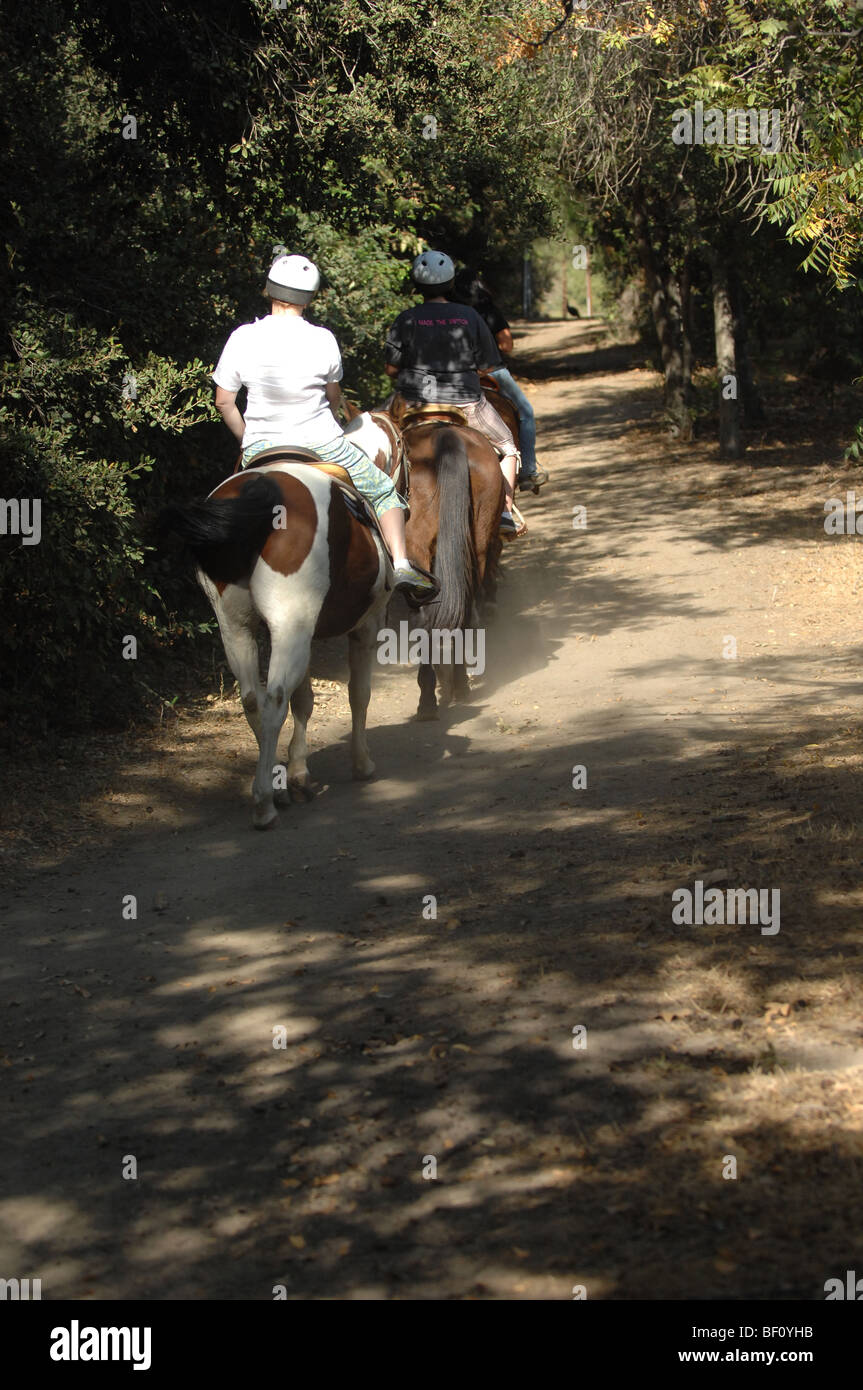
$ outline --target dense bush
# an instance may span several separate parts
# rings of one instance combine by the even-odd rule
[[[410,259],[432,234],[453,249],[503,240],[514,258],[544,224],[544,200],[531,193],[541,153],[515,101],[518,78],[487,63],[476,49],[483,5],[346,1],[275,8],[268,0],[210,0],[202,8],[165,0],[157,6],[130,6],[111,0],[31,0],[4,19],[5,64],[0,72],[0,177],[13,198],[0,212],[0,460],[3,499],[40,499],[42,532],[38,546],[0,535],[0,717],[9,728],[46,730],[126,719],[154,698],[155,661],[207,626],[206,611],[177,552],[153,553],[149,521],[164,501],[206,492],[232,467],[236,449],[212,409],[209,374],[227,336],[237,324],[267,311],[260,290],[277,244],[318,259],[326,281],[310,317],[334,329],[343,349],[348,393],[369,403],[385,393],[382,345],[387,326],[405,305],[405,272]],[[138,640],[137,662],[123,660],[123,638]],[[505,141],[508,178],[500,179],[500,149]],[[430,141],[428,112],[441,126]]]

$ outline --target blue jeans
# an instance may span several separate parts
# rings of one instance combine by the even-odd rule
[[[503,367],[492,370],[492,374],[497,381],[503,394],[513,402],[518,410],[520,426],[520,450],[522,458],[521,478],[530,477],[537,472],[536,453],[536,428],[534,411],[528,399],[516,382],[507,368]]]

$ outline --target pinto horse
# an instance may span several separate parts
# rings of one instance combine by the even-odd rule
[[[397,394],[387,408],[401,428],[410,464],[410,518],[405,525],[409,554],[440,581],[440,596],[416,613],[417,628],[449,635],[439,639],[440,652],[447,643],[458,649],[457,633],[461,632],[464,654],[464,629],[477,618],[477,602],[482,597],[491,597],[501,549],[499,526],[504,497],[504,483],[496,450],[484,434],[463,423],[465,417],[454,407],[426,405],[412,408]],[[437,719],[436,684],[440,686],[442,704],[470,696],[465,663],[449,660],[437,665],[422,662],[417,670],[420,693],[417,719]]]
[[[221,482],[205,501],[167,508],[160,516],[161,533],[177,532],[196,559],[198,578],[216,613],[229,666],[238,682],[244,711],[258,742],[259,756],[252,788],[255,828],[269,829],[277,819],[277,805],[311,799],[315,792],[307,766],[306,727],[314,705],[309,670],[312,639],[349,634],[349,695],[352,718],[352,762],[354,779],[367,779],[375,772],[365,737],[374,645],[380,618],[393,588],[392,563],[376,527],[369,525],[346,472],[336,465],[322,464],[307,450],[285,447],[260,453],[250,468]],[[279,736],[290,704],[294,726],[285,769],[276,765]],[[265,682],[260,675],[258,635],[262,621],[270,631],[270,658]],[[372,441],[391,463],[389,433],[379,426]]]

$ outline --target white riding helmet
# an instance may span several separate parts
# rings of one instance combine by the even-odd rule
[[[455,265],[449,256],[441,252],[429,250],[417,256],[413,263],[411,274],[415,284],[428,287],[448,285],[455,277]]]
[[[275,300],[298,305],[306,305],[310,303],[320,286],[320,274],[314,263],[305,257],[298,255],[281,255],[274,262],[269,272],[264,293]]]

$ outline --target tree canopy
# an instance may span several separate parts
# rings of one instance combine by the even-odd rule
[[[163,641],[188,632],[185,578],[160,569],[141,542],[141,518],[167,495],[209,489],[232,464],[231,447],[212,410],[209,373],[231,329],[264,310],[261,293],[267,267],[280,245],[316,258],[326,278],[312,315],[337,333],[346,362],[346,389],[370,402],[384,392],[382,345],[387,326],[404,306],[409,259],[430,239],[465,257],[502,243],[516,254],[549,224],[539,149],[517,97],[519,75],[490,65],[477,44],[483,5],[352,1],[279,5],[269,0],[212,0],[197,9],[173,0],[130,7],[112,0],[35,0],[9,14],[5,28],[7,62],[0,77],[0,164],[13,201],[4,216],[0,439],[7,496],[42,498],[43,534],[38,548],[5,536],[0,564],[0,647],[16,660],[3,692],[8,705],[45,716],[53,691],[69,690],[63,713],[72,718],[127,711],[131,686],[119,662],[121,635],[131,631]]]

